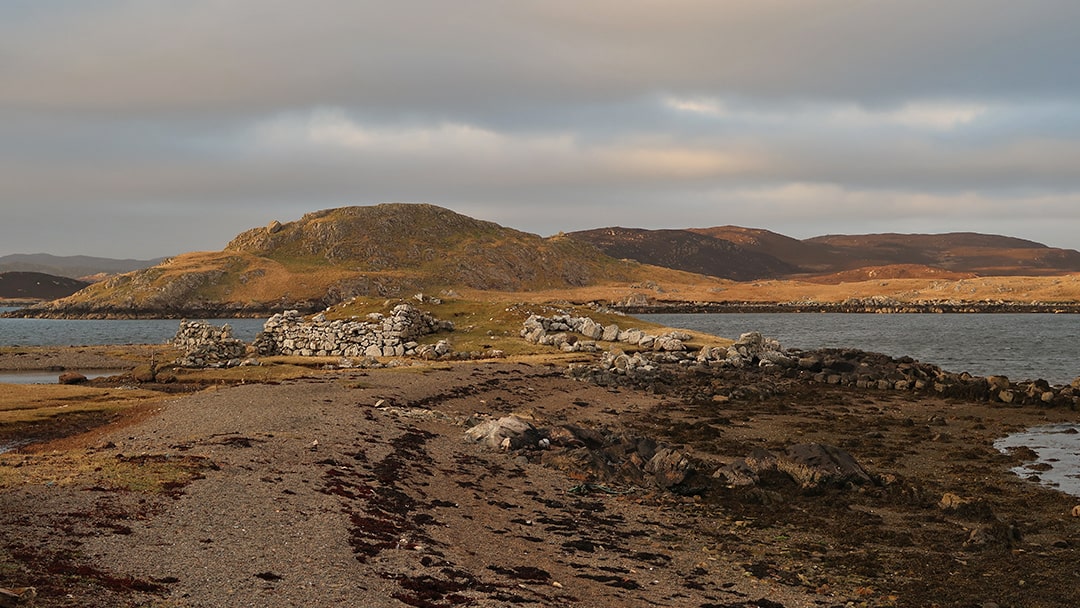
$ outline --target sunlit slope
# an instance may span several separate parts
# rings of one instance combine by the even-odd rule
[[[286,308],[316,309],[357,296],[402,297],[421,291],[432,293],[461,289],[504,292],[559,291],[589,286],[624,285],[660,280],[692,285],[709,279],[686,273],[608,257],[591,246],[563,237],[544,238],[475,219],[434,206],[414,204],[386,204],[368,207],[349,207],[310,213],[296,221],[283,224],[277,222],[239,234],[223,251],[186,253],[147,269],[125,274],[87,288],[70,297],[37,307],[37,314],[72,316],[151,316],[252,314]]]

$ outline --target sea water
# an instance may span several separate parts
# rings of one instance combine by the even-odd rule
[[[803,349],[830,348],[853,348],[897,357],[906,356],[958,373],[965,371],[977,376],[1004,375],[1015,381],[1043,379],[1053,384],[1067,384],[1080,375],[1080,315],[1042,313],[1020,314],[864,314],[842,313],[717,313],[713,314],[647,314],[639,318],[668,326],[693,330],[733,339],[745,332],[756,331],[778,340],[783,347]]]
[[[0,346],[77,346],[131,344],[162,344],[172,339],[179,327],[180,319],[135,319],[131,320],[71,319],[0,318]],[[220,326],[227,323],[232,327],[234,337],[249,342],[262,330],[265,319],[241,318],[237,319],[208,319],[212,325]],[[15,308],[0,308],[1,313]]]
[[[1058,424],[1030,428],[1024,432],[1016,433],[995,442],[995,448],[1005,453],[1009,452],[1010,448],[1028,447],[1038,455],[1037,459],[1014,468],[1013,472],[1026,479],[1030,479],[1075,496],[1080,496],[1080,424]]]

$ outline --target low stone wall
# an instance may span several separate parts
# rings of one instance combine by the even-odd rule
[[[686,352],[641,352],[630,355],[616,349],[605,353],[597,363],[572,365],[570,375],[603,383],[650,379],[662,372],[665,364],[688,368],[699,366],[720,369],[740,380],[740,391],[747,387],[750,378],[787,378],[873,390],[910,392],[950,398],[968,399],[1015,406],[1028,405],[1080,408],[1080,378],[1065,386],[1054,386],[1042,379],[1014,382],[1003,376],[975,376],[965,372],[960,373],[948,372],[934,365],[919,362],[909,357],[894,358],[887,355],[852,349],[824,349],[809,351],[781,348],[779,343],[756,332],[744,334],[730,347],[704,347],[697,354]]]
[[[264,329],[257,337],[254,344],[256,351],[263,356],[281,355],[292,356],[388,357],[425,355],[428,351],[416,342],[417,338],[441,331],[453,331],[453,323],[438,320],[408,304],[402,304],[395,307],[388,317],[376,312],[368,315],[366,321],[327,320],[323,314],[317,315],[307,322],[298,311],[288,311],[272,316],[264,325]],[[450,350],[444,344],[443,351]]]
[[[604,326],[587,317],[572,317],[568,315],[559,315],[549,318],[532,314],[524,323],[520,335],[527,341],[535,344],[555,346],[567,352],[598,351],[597,341],[625,343],[646,350],[661,352],[682,352],[686,350],[684,342],[690,338],[688,334],[676,332],[660,335],[654,335],[638,329],[621,330],[616,324]],[[584,336],[584,340],[577,336]]]
[[[202,367],[238,364],[246,356],[247,346],[243,341],[232,337],[232,330],[228,323],[219,328],[204,321],[196,321],[182,320],[171,344],[184,352],[175,364],[186,367]]]

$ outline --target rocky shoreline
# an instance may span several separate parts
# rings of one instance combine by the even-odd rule
[[[904,302],[887,298],[850,299],[842,302],[765,302],[743,301],[692,302],[657,300],[642,302],[614,304],[610,308],[627,314],[686,313],[854,313],[905,314],[955,314],[1034,313],[1075,314],[1080,313],[1080,303],[1072,302],[948,301]]]
[[[634,296],[618,301],[598,304],[605,308],[627,314],[686,313],[818,313],[943,314],[984,314],[1007,313],[1080,314],[1080,303],[1073,301],[988,301],[942,300],[908,302],[886,297],[857,298],[837,302],[815,301],[779,302],[744,301],[684,301]],[[210,303],[179,307],[99,306],[67,306],[58,309],[44,302],[0,314],[0,318],[106,319],[266,318],[287,310],[296,310],[303,314],[315,314],[334,304],[328,301],[289,301],[269,303],[230,304]]]
[[[783,608],[859,606],[1044,607],[1069,605],[1076,594],[1080,520],[1071,513],[1080,501],[1016,476],[1008,470],[1030,459],[1029,453],[998,453],[994,439],[1036,424],[1078,421],[1075,402],[1016,399],[1011,403],[966,390],[938,391],[933,382],[897,388],[859,378],[918,370],[935,379],[941,370],[861,351],[786,352],[787,365],[767,342],[749,339],[721,352],[651,351],[625,355],[577,352],[575,364],[421,361],[399,368],[324,370],[282,383],[236,385],[190,395],[68,441],[0,455],[0,573],[0,587],[37,587],[35,606],[246,605],[365,606],[663,606],[705,608]],[[187,472],[166,488],[133,490],[82,463],[156,476],[172,470]],[[814,376],[830,371],[853,382],[822,382]],[[84,473],[55,475],[66,466]]]

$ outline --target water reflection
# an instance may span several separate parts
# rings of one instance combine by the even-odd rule
[[[1026,479],[1036,480],[1045,485],[1075,496],[1080,496],[1080,424],[1057,424],[1035,427],[995,441],[995,448],[1004,453],[1026,448],[1032,451],[1036,456],[1034,460],[1012,469],[1014,473]]]
[[[93,369],[89,370],[74,369],[65,371],[43,370],[0,371],[0,384],[57,384],[60,374],[71,372],[81,374],[88,379],[122,374],[125,370],[117,369]]]

